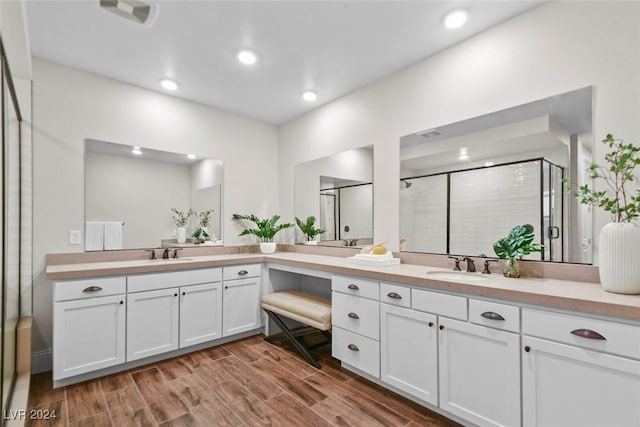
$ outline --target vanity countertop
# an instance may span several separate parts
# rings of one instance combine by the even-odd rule
[[[543,278],[530,278],[508,279],[499,274],[485,275],[474,272],[473,276],[485,278],[472,281],[460,281],[459,277],[446,278],[430,276],[427,272],[450,271],[440,268],[409,264],[383,267],[371,267],[348,264],[346,257],[340,257],[289,252],[279,252],[274,254],[264,255],[259,253],[229,254],[187,257],[178,259],[158,260],[134,260],[48,265],[46,270],[47,278],[56,280],[124,274],[130,274],[266,262],[268,263],[346,275],[350,275],[382,281],[404,284],[435,290],[508,300],[521,303],[540,305],[632,320],[640,320],[640,295],[622,295],[605,292],[599,284]]]

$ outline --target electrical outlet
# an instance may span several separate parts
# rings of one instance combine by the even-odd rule
[[[81,243],[81,231],[79,230],[70,230],[69,233],[69,244],[72,245],[80,245]]]

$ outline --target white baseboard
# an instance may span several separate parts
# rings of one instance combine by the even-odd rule
[[[52,349],[45,349],[32,352],[32,367],[31,365],[32,373],[35,374],[50,371],[52,370]]]

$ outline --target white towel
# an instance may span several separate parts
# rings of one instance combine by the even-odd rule
[[[123,249],[123,224],[122,220],[117,222],[104,222],[104,249],[106,250]]]
[[[104,222],[91,222],[87,221],[85,228],[85,251],[102,251],[104,248]]]

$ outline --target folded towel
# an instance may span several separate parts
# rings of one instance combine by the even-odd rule
[[[123,224],[122,220],[117,222],[104,222],[104,249],[106,250],[123,249]]]
[[[102,251],[104,248],[104,222],[93,222],[87,221],[85,227],[85,251]]]

